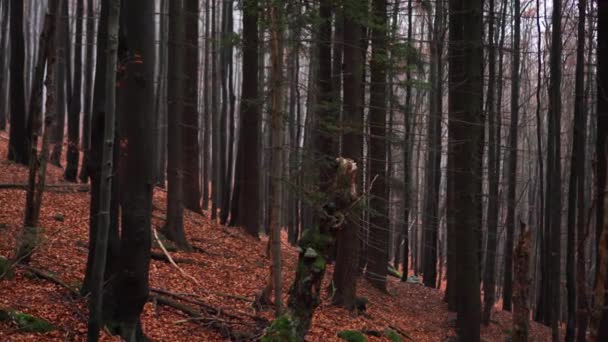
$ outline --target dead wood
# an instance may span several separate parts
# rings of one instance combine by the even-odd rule
[[[87,192],[90,190],[90,186],[87,184],[45,184],[44,187],[45,191],[50,192],[64,193],[65,192]],[[8,189],[27,190],[28,186],[27,184],[17,183],[5,183],[0,185],[0,189]]]

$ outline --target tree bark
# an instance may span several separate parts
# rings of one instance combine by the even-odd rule
[[[521,222],[521,235],[513,256],[514,260],[514,281],[513,304],[513,342],[527,342],[529,337],[529,323],[530,311],[528,301],[531,280],[530,273],[531,237],[531,232]]]
[[[66,165],[64,177],[67,181],[77,182],[78,166],[80,155],[79,145],[80,143],[80,120],[82,103],[82,46],[83,32],[84,0],[77,0],[76,21],[76,27],[75,34],[76,38],[74,60],[74,77],[71,92],[71,97],[68,116],[68,145],[66,159]]]
[[[9,42],[9,36],[8,29],[10,24],[9,19],[10,4],[9,0],[5,0],[0,3],[1,12],[0,23],[0,48],[4,51],[9,51],[8,53],[4,53],[0,55],[0,130],[6,130],[7,114],[8,110],[7,105],[9,103],[9,99],[7,96],[7,89],[8,85],[7,81],[9,73],[9,69],[7,67],[7,62],[10,58],[10,52],[8,42]]]
[[[483,67],[482,34],[482,5],[480,0],[451,0],[449,10],[450,15],[449,60],[449,86],[448,196],[448,220],[452,230],[447,233],[453,235],[453,247],[454,255],[447,255],[454,260],[447,268],[454,267],[452,271],[456,283],[457,305],[457,331],[461,341],[480,341],[480,299],[478,249],[479,214],[478,193],[482,176],[478,165],[482,156],[480,140],[482,136],[482,71]]]
[[[28,165],[29,159],[29,148],[26,127],[25,88],[25,46],[23,30],[23,19],[24,13],[23,2],[19,1],[11,1],[10,12],[10,54],[11,58],[10,67],[10,129],[8,151],[8,160],[24,165]]]
[[[361,114],[362,82],[363,62],[361,48],[361,26],[353,11],[362,6],[364,2],[360,1],[344,2],[344,60],[343,83],[343,118],[342,125],[344,132],[342,139],[343,143],[343,149],[342,154],[356,162],[361,160],[362,146],[362,131],[363,127]],[[337,234],[337,248],[335,268],[333,278],[335,291],[332,299],[333,303],[350,309],[354,308],[356,296],[356,281],[358,274],[359,242],[358,232],[359,227],[353,219],[348,219],[344,226]]]
[[[93,0],[87,0],[86,39],[85,56],[84,95],[82,133],[82,141],[83,159],[79,175],[79,179],[82,183],[86,183],[89,177],[87,165],[88,165],[90,156],[91,136],[92,105],[93,95],[93,76],[95,65],[93,57],[95,50],[95,12]]]
[[[386,137],[386,73],[387,63],[386,42],[387,26],[386,0],[373,0],[372,5],[372,21],[374,25],[372,29],[372,53],[370,63],[370,74],[371,78],[370,91],[370,110],[369,114],[370,138],[369,153],[371,178],[378,177],[371,191],[370,204],[371,211],[368,256],[368,262],[365,275],[372,285],[383,292],[387,291],[386,283],[388,256],[389,234],[388,203],[388,193],[386,167],[387,160]]]
[[[57,111],[56,124],[52,133],[52,140],[53,148],[51,153],[49,162],[56,166],[61,167],[63,144],[65,125],[67,93],[71,90],[66,86],[67,80],[70,76],[68,71],[69,55],[68,49],[69,23],[68,1],[64,1],[60,9],[60,14],[58,18],[56,33],[57,35],[56,46],[57,50],[56,77],[56,97]]]
[[[183,220],[185,175],[185,154],[186,147],[184,114],[186,105],[186,89],[185,53],[186,47],[186,15],[185,0],[169,1],[169,33],[168,48],[169,54],[168,63],[169,67],[168,74],[168,83],[167,108],[171,114],[168,118],[167,161],[167,178],[168,182],[167,209],[167,221],[163,231],[167,238],[175,243],[179,249],[190,250],[185,234]]]
[[[243,27],[243,71],[242,78],[240,118],[241,122],[239,145],[237,151],[236,172],[231,217],[231,224],[243,227],[247,233],[255,237],[258,237],[260,207],[258,199],[259,188],[258,183],[260,171],[258,163],[259,155],[259,123],[258,74],[258,10],[258,0],[246,0],[244,4]]]

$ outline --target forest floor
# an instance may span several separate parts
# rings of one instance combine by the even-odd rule
[[[266,239],[255,239],[237,228],[225,227],[211,221],[207,211],[202,215],[186,211],[185,216],[186,230],[189,240],[197,251],[191,253],[169,252],[173,258],[179,259],[178,266],[190,276],[185,276],[169,263],[153,259],[150,268],[150,284],[152,288],[181,294],[191,301],[181,303],[194,307],[202,302],[221,311],[204,319],[190,320],[179,310],[151,301],[146,304],[142,316],[144,332],[154,341],[225,341],[220,326],[236,317],[245,318],[241,321],[234,321],[231,326],[253,327],[256,313],[252,306],[253,300],[264,286],[268,277],[269,261],[266,257]],[[342,330],[363,329],[382,331],[390,327],[400,333],[405,341],[446,341],[454,335],[455,315],[448,313],[447,306],[442,300],[443,292],[415,284],[401,282],[389,276],[388,293],[382,293],[374,289],[363,279],[358,283],[358,294],[370,300],[366,313],[358,316],[330,304],[328,294],[324,292],[322,304],[315,313],[312,329],[307,338],[308,341],[341,341],[336,334]],[[34,276],[26,267],[16,266],[13,279],[0,280],[0,309],[14,310],[46,319],[58,329],[45,333],[25,333],[18,330],[13,322],[0,322],[0,341],[86,341],[86,326],[87,308],[86,299],[73,295],[70,290],[49,280]],[[33,254],[30,266],[48,273],[77,289],[81,283],[86,263],[88,235],[89,193],[75,192],[45,192],[40,221],[43,237],[40,245]],[[22,227],[25,191],[18,189],[0,189],[0,256],[10,259]],[[6,160],[8,139],[6,133],[0,133],[0,184],[27,182],[27,169]],[[482,335],[485,341],[505,341],[511,330],[511,314],[497,310],[489,327],[482,328]],[[297,253],[284,236],[282,246],[283,257],[283,292],[286,296],[294,276]],[[154,195],[153,227],[163,226],[166,193],[158,188]],[[531,341],[550,341],[550,329],[531,322]],[[47,184],[63,184],[62,169],[49,165]],[[390,341],[384,337],[369,336],[369,341]],[[330,265],[325,278],[326,286],[333,269]],[[271,310],[259,314],[272,320]],[[117,340],[104,333],[102,340],[111,341]],[[154,252],[161,256],[162,251],[154,247]]]

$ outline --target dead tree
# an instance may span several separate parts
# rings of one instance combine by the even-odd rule
[[[352,159],[338,158],[332,164],[333,176],[325,194],[326,201],[319,209],[319,224],[304,231],[298,245],[299,253],[295,279],[290,289],[286,312],[277,318],[268,329],[263,340],[268,341],[303,341],[306,334],[310,328],[314,312],[321,301],[320,295],[323,278],[326,270],[326,261],[330,247],[336,237],[336,233],[343,228],[350,211],[360,198],[357,194],[356,186],[357,172],[357,165]]]

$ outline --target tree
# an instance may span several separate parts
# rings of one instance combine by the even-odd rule
[[[23,2],[19,1],[12,1],[10,8],[10,54],[11,58],[10,67],[10,129],[8,151],[8,159],[20,164],[28,165],[29,159],[29,149],[26,128],[25,87],[24,83],[25,67],[25,47],[23,31],[23,14],[24,16]]]
[[[30,101],[27,128],[31,135],[30,140],[29,172],[23,232],[14,258],[19,262],[28,262],[38,242],[39,219],[45,183],[47,161],[49,153],[49,132],[52,126],[54,118],[54,99],[52,87],[54,74],[52,70],[54,61],[53,44],[55,24],[55,16],[57,12],[57,5],[61,1],[54,1],[49,4],[48,12],[44,20],[44,26],[40,38],[38,50],[39,54],[32,85],[32,93],[30,97]],[[41,151],[38,158],[38,137],[42,128],[42,102],[45,64],[48,64],[47,83],[47,111],[44,122],[45,126]]]
[[[185,68],[186,32],[186,10],[184,0],[170,1],[169,8],[169,56],[168,63],[169,67],[168,74],[168,109],[171,114],[168,119],[168,133],[167,148],[168,156],[167,173],[168,185],[167,208],[167,220],[164,232],[168,239],[175,242],[178,248],[188,250],[189,246],[185,235],[183,221],[185,175],[184,162],[184,155],[186,149],[184,131],[185,122],[183,121],[185,109],[186,72]]]
[[[442,80],[442,64],[441,60],[443,33],[443,0],[438,0],[436,4],[431,46],[430,79],[431,86],[429,120],[427,130],[427,161],[425,179],[425,198],[423,219],[424,223],[424,261],[423,280],[425,285],[429,287],[435,287],[437,282],[437,254],[438,250],[437,241],[439,222],[439,195],[441,175],[441,116],[443,95],[441,86]]]
[[[109,236],[111,227],[110,217],[111,195],[114,169],[112,163],[114,159],[114,136],[116,109],[116,95],[115,91],[116,81],[118,38],[120,9],[120,0],[113,0],[102,5],[102,15],[99,26],[99,32],[105,31],[104,35],[100,34],[100,38],[105,38],[100,49],[107,46],[108,52],[104,58],[97,61],[108,63],[102,70],[107,73],[103,75],[97,74],[96,88],[101,87],[99,79],[105,80],[105,88],[104,95],[105,103],[103,132],[106,143],[102,148],[102,166],[99,174],[91,172],[91,186],[98,185],[98,191],[97,216],[90,218],[97,220],[94,233],[91,229],[90,234],[95,234],[95,240],[91,237],[89,243],[95,245],[93,252],[89,251],[89,259],[91,259],[90,283],[91,294],[89,302],[89,316],[87,336],[87,341],[98,341],[100,331],[104,325],[103,308],[104,290],[106,262]],[[98,88],[95,94],[102,94]]]
[[[7,117],[6,118],[8,101],[7,92],[7,80],[9,73],[6,62],[10,60],[10,54],[5,53],[0,56],[0,130],[5,130]],[[9,20],[10,2],[6,0],[1,2],[0,3],[1,16],[0,17],[0,48],[4,51],[8,51],[8,45],[9,39],[8,35]]]
[[[366,271],[366,277],[372,285],[382,291],[386,291],[386,284],[389,238],[389,226],[387,200],[388,196],[386,165],[387,164],[386,131],[386,78],[387,60],[386,45],[387,25],[386,0],[373,0],[372,5],[372,54],[370,62],[370,74],[371,78],[370,91],[370,111],[369,116],[370,124],[370,148],[369,152],[371,177],[378,177],[371,191],[370,205],[371,209],[368,255],[368,263]]]
[[[365,9],[366,2],[362,0],[344,2],[344,28],[343,99],[343,120],[342,124],[344,131],[342,139],[344,157],[352,159],[356,162],[361,160],[362,146],[362,139],[361,135],[362,129],[361,105],[362,91],[362,70],[361,35],[362,29],[357,14]],[[336,260],[333,279],[335,290],[332,301],[336,304],[350,309],[354,308],[356,296],[356,281],[358,273],[359,239],[359,227],[350,217],[346,224],[337,234],[337,245]]]
[[[199,154],[200,156],[199,133],[199,118],[197,98],[198,94],[199,55],[198,51],[199,29],[198,31],[199,13],[199,0],[187,0],[185,4],[183,19],[185,23],[185,33],[183,57],[184,71],[181,75],[184,80],[184,93],[179,95],[183,104],[182,129],[183,133],[182,142],[182,161],[183,203],[185,208],[197,212],[201,212],[201,208],[200,204],[201,198],[200,171]]]
[[[578,341],[585,341],[588,321],[587,306],[586,276],[585,247],[586,224],[585,219],[585,184],[584,179],[585,175],[586,137],[586,122],[584,65],[586,0],[579,0],[578,4],[579,8],[578,22],[575,79],[575,99],[572,147],[568,193],[567,240],[567,263],[566,267],[567,283],[567,301],[568,311],[566,335],[565,341],[574,341],[577,327],[579,328]],[[578,258],[576,255],[578,249]]]
[[[80,139],[80,121],[82,102],[82,85],[83,81],[82,68],[82,50],[83,28],[84,6],[84,0],[77,0],[76,19],[76,27],[75,31],[76,38],[74,58],[74,73],[70,104],[68,110],[68,145],[66,157],[67,161],[64,177],[67,181],[77,182],[78,166],[80,155],[79,147]]]
[[[508,184],[507,197],[507,216],[506,220],[507,232],[507,239],[505,249],[505,266],[503,290],[503,310],[511,311],[512,281],[513,283],[513,254],[515,222],[515,209],[517,158],[518,125],[519,101],[520,43],[520,5],[519,1],[514,1],[513,11],[514,19],[513,48],[513,57],[511,83],[511,120],[509,134]]]
[[[487,103],[486,108],[488,120],[488,184],[487,223],[487,234],[486,261],[484,269],[483,287],[484,291],[484,304],[482,316],[482,321],[486,326],[489,324],[491,313],[495,300],[495,289],[496,281],[495,272],[497,242],[498,208],[499,162],[499,142],[500,138],[497,134],[496,116],[497,118],[495,99],[496,72],[495,41],[494,24],[495,0],[489,0],[488,37],[489,42],[488,51],[488,70]]]
[[[120,169],[121,191],[121,222],[120,253],[117,259],[119,265],[112,291],[115,303],[112,319],[119,328],[117,332],[122,338],[132,341],[144,341],[139,317],[148,298],[149,286],[149,271],[151,240],[152,191],[155,183],[154,170],[154,156],[156,152],[153,147],[155,139],[153,125],[155,121],[148,119],[154,108],[154,102],[149,100],[154,96],[153,78],[154,66],[154,43],[153,39],[155,6],[152,1],[141,2],[123,1],[121,13],[120,58],[124,62],[122,77],[117,91],[121,149],[122,160]]]
[[[257,0],[246,0],[243,5],[244,14],[243,19],[243,66],[240,115],[241,125],[237,153],[235,182],[231,210],[231,224],[243,227],[248,234],[257,237],[259,221],[258,181],[260,172],[258,163],[259,155],[258,149],[259,143],[259,124],[258,73],[258,16],[259,9]]]
[[[86,38],[85,59],[84,92],[83,114],[82,133],[82,140],[83,158],[81,168],[79,175],[79,180],[85,184],[89,177],[87,170],[87,166],[89,162],[90,154],[90,143],[92,111],[93,87],[93,74],[95,66],[93,60],[95,48],[94,44],[95,26],[95,21],[94,0],[88,0],[87,3]]]
[[[548,296],[550,300],[549,313],[549,319],[552,329],[552,338],[554,342],[559,341],[559,324],[561,301],[560,286],[561,262],[556,262],[552,260],[561,260],[561,211],[562,207],[561,198],[561,141],[560,137],[561,127],[561,64],[562,52],[561,29],[561,0],[554,0],[553,3],[550,62],[549,99],[548,113],[547,194],[546,192],[547,205],[545,217],[549,233],[549,249],[551,257],[546,275],[550,281],[550,291]]]
[[[480,302],[478,248],[479,217],[478,192],[481,176],[478,164],[482,154],[480,140],[482,136],[482,95],[483,69],[482,30],[482,4],[480,0],[450,0],[449,12],[450,33],[449,40],[449,64],[448,181],[448,225],[455,244],[452,248],[455,255],[448,255],[448,259],[454,259],[447,266],[452,269],[457,292],[457,327],[459,338],[464,341],[480,341]]]
[[[56,79],[57,119],[52,135],[53,148],[51,153],[49,162],[54,165],[60,167],[61,165],[61,157],[63,149],[63,145],[66,111],[66,103],[70,90],[68,79],[70,78],[69,67],[70,62],[69,43],[69,6],[68,1],[64,1],[61,7],[56,30],[57,38],[56,49],[57,47]]]
[[[597,70],[597,108],[596,127],[597,131],[596,136],[596,170],[595,174],[597,178],[595,187],[596,201],[596,236],[597,250],[600,251],[607,246],[601,246],[601,233],[607,223],[604,217],[606,210],[605,196],[606,182],[605,176],[607,168],[606,151],[606,143],[608,140],[608,91],[608,63],[606,63],[608,56],[608,3],[601,1],[597,3],[598,8],[597,12],[598,16],[597,23],[597,59],[598,63]],[[601,322],[595,322],[598,329],[597,342],[608,338],[608,310],[605,304],[601,314]],[[600,259],[599,252],[596,261],[596,282],[602,272],[608,272],[600,267]],[[606,298],[604,303],[608,304],[608,298]],[[608,283],[603,284],[608,288]]]

